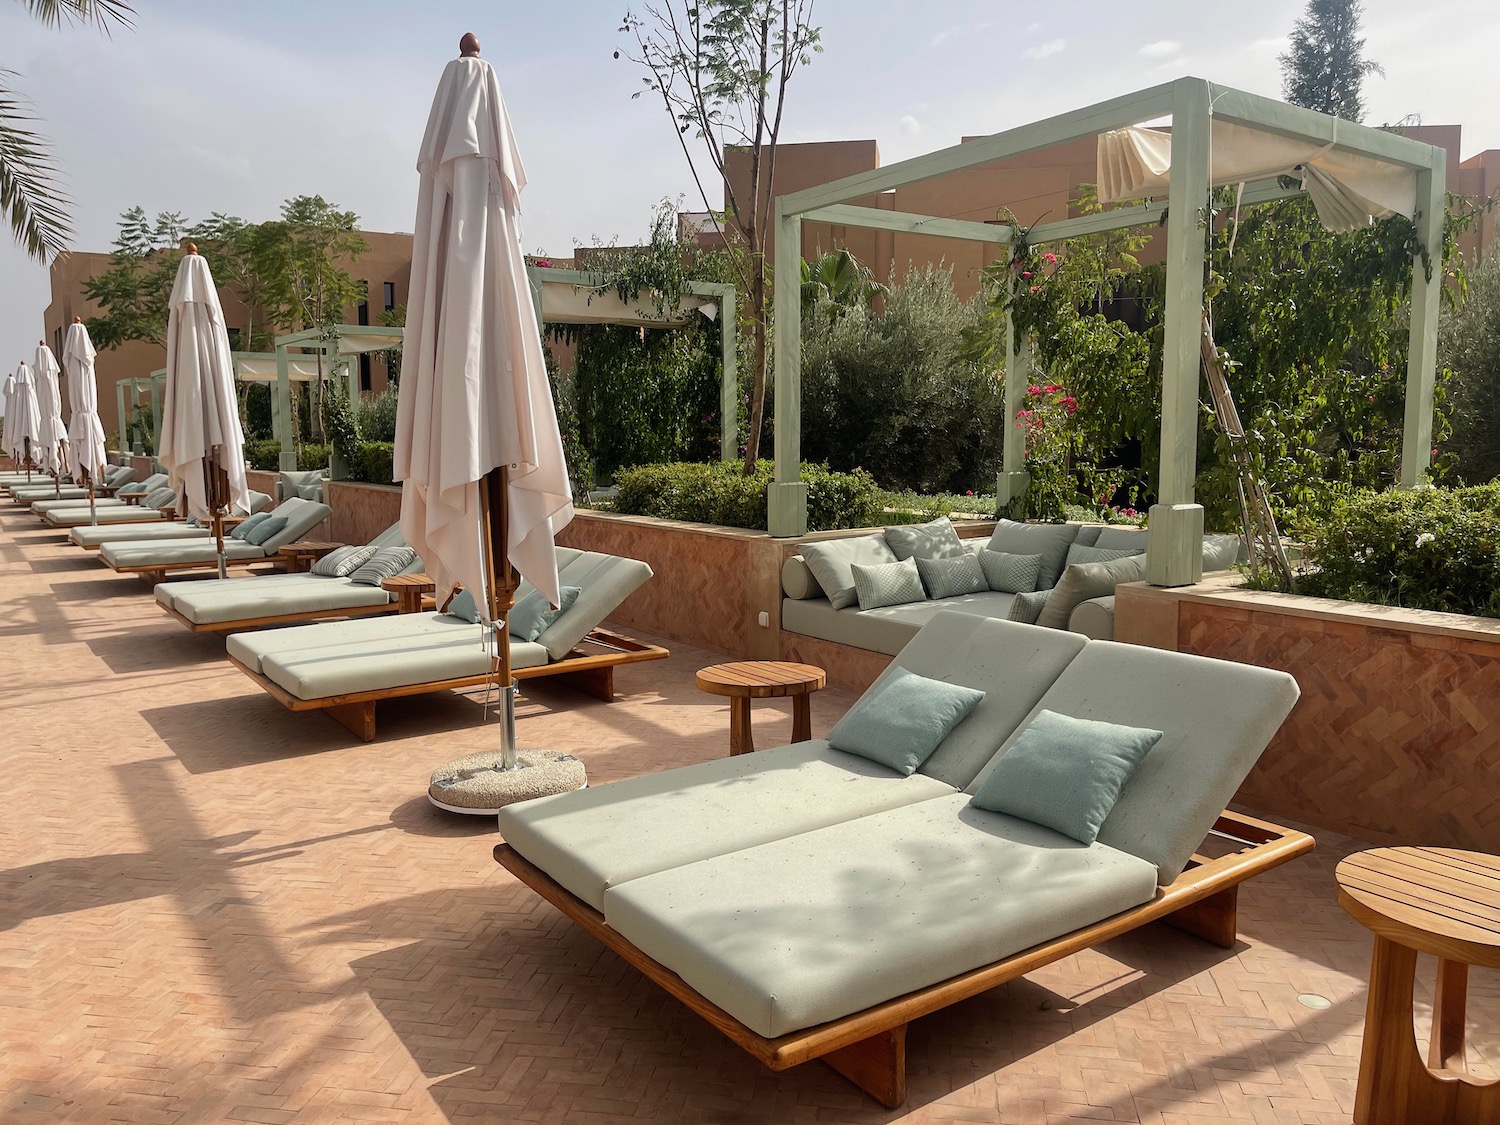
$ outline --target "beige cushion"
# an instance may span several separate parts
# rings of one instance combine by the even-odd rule
[[[312,582],[316,578],[307,572],[275,573],[223,579],[162,581],[153,586],[153,594],[159,603],[170,608],[175,606],[178,597],[188,594],[201,599],[219,594],[233,597],[254,596],[274,596],[277,591],[288,587]]]
[[[1069,619],[1068,630],[1096,640],[1110,640],[1114,639],[1115,597],[1111,595],[1084,601],[1075,608]]]
[[[468,632],[440,642],[426,637],[421,642],[399,637],[380,644],[352,644],[278,656],[263,661],[264,675],[300,699],[320,699],[338,695],[431,683],[448,679],[483,676],[493,668],[492,650],[483,640],[482,627],[441,615],[451,624]],[[511,646],[511,664],[516,670],[547,664],[546,651],[535,643],[515,642]],[[401,618],[422,616],[409,614]]]
[[[579,587],[580,593],[575,602],[537,637],[535,642],[544,648],[552,660],[561,660],[594,628],[602,623],[637,589],[653,576],[649,565],[639,560],[593,552],[579,552],[558,556],[560,585]],[[518,600],[526,593],[518,590]]]
[[[1057,629],[1066,629],[1074,609],[1082,602],[1093,598],[1113,595],[1118,583],[1144,580],[1146,573],[1146,555],[1137,554],[1099,562],[1077,563],[1066,567],[1060,579],[1052,591],[1037,621],[1038,626]]]
[[[107,543],[147,543],[158,540],[173,539],[199,539],[209,537],[211,533],[208,527],[197,528],[189,527],[180,521],[158,521],[130,524],[115,524],[103,523],[99,526],[74,526],[69,533],[69,538],[75,544],[88,548],[99,547]]]
[[[227,579],[223,588],[199,590],[185,589],[175,599],[174,609],[195,624],[210,624],[245,619],[359,609],[390,604],[390,595],[380,588],[351,584],[346,579],[312,576],[322,581],[287,583],[274,591],[264,587],[245,589],[243,580]],[[210,583],[183,583],[183,585],[210,587]]]
[[[607,888],[650,874],[918,801],[954,794],[954,787],[918,773],[905,778],[883,765],[830,748],[823,739],[734,757],[726,757],[570,793],[509,806],[500,812],[499,830],[508,843],[589,905],[601,910]]]
[[[97,508],[96,516],[99,524],[157,523],[163,521],[163,515],[158,509],[136,506]],[[53,526],[68,527],[91,525],[91,514],[89,508],[85,505],[81,507],[65,508],[52,511],[48,517]]]
[[[836,611],[823,597],[801,601],[783,599],[782,626],[784,630],[889,655],[897,654],[922,627],[939,612],[952,611],[1004,620],[1016,595],[1000,592],[987,591],[935,601],[927,600],[866,611],[853,607]]]
[[[1098,529],[1097,538],[1087,546],[1109,549],[1133,549],[1143,551],[1147,548],[1147,531],[1143,528],[1132,526],[1106,526]]]
[[[41,515],[60,510],[82,507],[86,510],[88,506],[86,496],[75,498],[67,498],[66,491],[63,499],[52,499],[36,501],[31,504],[30,509],[34,514]],[[98,497],[95,501],[95,510],[118,507],[125,507],[125,501],[107,497]]]
[[[807,565],[805,559],[799,555],[793,555],[784,562],[782,569],[782,588],[785,596],[797,600],[803,600],[825,596],[823,590]]]
[[[200,565],[213,562],[218,556],[215,541],[209,538],[174,538],[155,542],[132,542],[106,543],[100,549],[100,557],[113,568],[147,568]],[[266,558],[264,548],[226,538],[224,545],[227,558],[231,561],[251,561]]]
[[[760,1035],[774,1037],[841,1017],[993,962],[1150,900],[1157,890],[1152,865],[1101,843],[1085,846],[1043,827],[971,807],[962,795],[929,800],[625,882],[605,891],[603,914],[611,927]]]
[[[1079,524],[1032,524],[1000,519],[987,545],[990,550],[1005,553],[1028,555],[1037,553],[1043,557],[1037,589],[1051,588],[1059,579],[1069,547],[1079,534]]]
[[[842,608],[856,604],[857,596],[852,568],[854,564],[869,566],[896,562],[897,558],[883,535],[873,535],[808,542],[799,545],[804,561],[834,608]]]
[[[1158,879],[1164,885],[1176,878],[1296,702],[1298,690],[1295,680],[1285,672],[1113,642],[1093,641],[1060,674],[1036,707],[1071,716],[1164,731],[1163,737],[1135,770],[1099,833],[1099,841],[1147,860],[1158,868]],[[986,767],[967,788],[974,792],[990,771]]]

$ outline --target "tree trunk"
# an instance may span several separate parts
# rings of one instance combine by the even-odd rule
[[[750,304],[754,325],[754,356],[750,397],[750,412],[744,456],[744,472],[746,476],[753,476],[759,456],[763,426],[769,352],[766,307],[766,281],[763,257],[753,251],[754,264],[751,279]]]

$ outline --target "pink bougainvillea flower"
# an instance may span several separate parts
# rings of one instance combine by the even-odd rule
[[[1367,396],[1367,400],[1371,402],[1375,401],[1375,397],[1373,394]]]
[[[1034,396],[1041,393],[1041,389],[1039,385],[1034,384],[1027,387],[1027,393]]]
[[[1048,384],[1042,388],[1045,393],[1054,394],[1063,390],[1062,386],[1058,384]]]
[[[971,490],[967,490],[964,494],[968,497],[972,497],[976,494]]]
[[[534,264],[540,268],[552,268],[552,264],[549,260],[543,259],[537,259]]]
[[[1032,275],[1031,271],[1023,271],[1020,275],[1022,279],[1030,279]]]
[[[1048,252],[1043,255],[1043,260],[1049,264],[1056,264],[1058,260],[1055,254]]]
[[[1040,292],[1041,287],[1038,285],[1034,285],[1030,287],[1030,292],[1033,294]]]

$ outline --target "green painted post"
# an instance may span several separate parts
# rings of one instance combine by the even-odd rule
[[[1414,258],[1409,351],[1400,478],[1401,488],[1412,489],[1425,486],[1430,468],[1439,308],[1442,279],[1443,222],[1446,203],[1446,151],[1435,149],[1431,168],[1417,173],[1417,228],[1421,245],[1428,250],[1432,273],[1430,281],[1420,254]]]
[[[732,286],[725,285],[720,296],[721,392],[720,412],[721,432],[721,461],[732,461],[738,456],[738,428],[739,386],[737,368],[737,319],[735,291]]]
[[[773,276],[780,282],[774,286],[774,371],[775,375],[774,428],[774,480],[768,494],[768,525],[771,536],[793,538],[807,531],[807,489],[800,476],[801,374],[800,329],[801,320],[800,289],[796,280],[800,275],[801,217],[785,214],[785,198],[776,200],[776,237]]]
[[[1023,333],[1018,332],[1013,320],[1007,315],[1007,353],[1005,379],[1005,402],[1002,470],[997,479],[997,510],[1000,515],[1021,519],[1025,513],[1024,497],[1031,481],[1025,469],[1026,430],[1018,424],[1017,415],[1024,405],[1030,377],[1030,349]],[[1012,294],[1018,282],[1013,272],[1009,282]]]
[[[160,445],[162,396],[165,375],[158,376],[154,372],[148,379],[149,396],[151,407],[152,455],[155,457]]]
[[[1202,577],[1203,510],[1194,501],[1206,223],[1205,209],[1209,198],[1210,96],[1207,82],[1186,77],[1174,83],[1167,247],[1161,441],[1157,502],[1150,510],[1147,579],[1153,586],[1191,585]]]
[[[280,445],[278,464],[281,471],[295,471],[297,464],[296,444],[293,425],[289,368],[289,355],[287,347],[278,345],[276,349],[277,378],[274,397],[276,418],[279,424],[277,435]]]
[[[128,380],[119,380],[116,385],[117,393],[117,418],[119,429],[119,451],[122,456],[130,454],[130,446],[128,434],[128,416],[125,403],[125,385]]]

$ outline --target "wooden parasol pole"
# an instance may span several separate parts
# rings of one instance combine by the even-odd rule
[[[508,635],[508,615],[514,605],[516,578],[508,557],[508,467],[497,467],[489,471],[479,482],[481,547],[488,615],[495,629],[496,657],[502,716],[502,767],[507,770],[516,768],[515,707],[516,689],[512,677]]]

